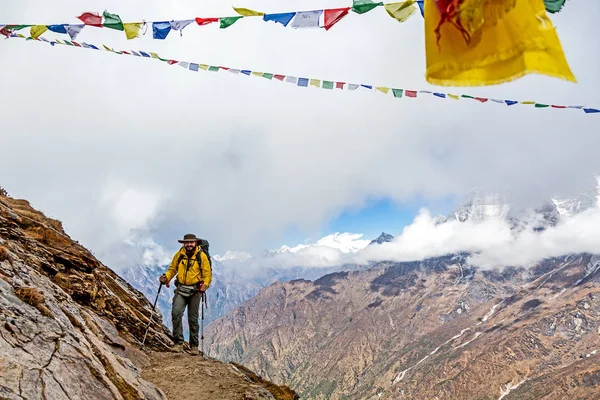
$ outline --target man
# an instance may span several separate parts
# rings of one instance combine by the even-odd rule
[[[174,344],[171,350],[175,352],[182,352],[184,339],[182,325],[182,317],[187,305],[188,311],[188,319],[190,335],[189,342],[191,355],[199,355],[198,344],[199,329],[198,318],[201,299],[211,282],[212,275],[208,257],[197,244],[198,238],[193,234],[185,234],[183,240],[177,240],[184,245],[174,256],[166,273],[158,279],[168,287],[171,279],[177,275],[175,283],[176,287],[172,307],[172,317]]]

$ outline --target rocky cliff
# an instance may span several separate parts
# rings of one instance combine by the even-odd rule
[[[210,355],[243,363],[276,383],[287,383],[299,391],[302,399],[538,399],[600,399],[600,258],[583,254],[544,261],[528,269],[508,267],[502,270],[484,271],[467,265],[463,256],[457,255],[410,263],[381,263],[366,271],[333,273],[314,281],[301,280],[275,284],[261,291],[259,295],[210,325],[207,330]]]
[[[154,317],[146,342],[147,349],[154,350],[147,354],[138,349],[151,313],[151,305],[145,297],[99,261],[88,251],[68,236],[59,221],[48,218],[31,207],[27,201],[13,199],[0,189],[0,399],[166,399],[172,392],[173,398],[272,399],[297,399],[293,391],[273,385],[239,367],[197,357],[192,361],[189,355],[176,355],[164,352],[171,344],[170,336],[159,315]],[[182,376],[191,371],[204,378],[189,380],[188,388],[195,396],[178,396],[178,387],[172,387],[173,379],[166,381],[159,379],[161,375],[152,372],[166,370],[173,376]]]

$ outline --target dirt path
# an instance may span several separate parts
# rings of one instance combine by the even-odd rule
[[[262,380],[240,366],[239,368],[231,364],[226,364],[213,359],[205,359],[200,356],[192,356],[187,353],[160,353],[150,352],[149,357],[149,363],[143,368],[142,377],[146,380],[153,383],[161,389],[169,399],[178,400],[253,400],[272,399],[291,400],[295,399],[294,393],[285,387],[276,386]]]

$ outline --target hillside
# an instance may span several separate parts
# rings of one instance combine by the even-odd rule
[[[292,385],[304,399],[505,399],[600,399],[600,257],[582,254],[544,261],[528,269],[507,267],[501,271],[484,271],[467,265],[462,255],[442,257],[419,262],[381,263],[366,271],[341,272],[325,276],[313,282],[304,280],[275,284],[261,291],[258,296],[209,325],[207,333],[210,355],[220,359],[241,362],[276,383]]]
[[[298,397],[290,389],[269,384],[243,367],[185,354],[166,353],[171,343],[169,331],[162,325],[160,316],[155,316],[146,343],[148,354],[139,349],[152,306],[146,298],[65,233],[60,222],[46,217],[31,207],[27,201],[11,199],[0,189],[0,399],[185,399],[189,398],[232,399],[293,399]],[[185,395],[172,377],[193,374],[203,379],[189,379],[185,389],[196,394],[192,396]],[[170,380],[165,379],[164,370],[171,372]],[[197,393],[211,393],[203,398]]]

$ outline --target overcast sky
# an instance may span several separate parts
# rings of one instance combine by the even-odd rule
[[[0,41],[0,105],[2,125],[0,132],[0,184],[15,197],[25,198],[48,215],[62,220],[68,233],[94,251],[106,264],[117,269],[140,262],[142,252],[151,242],[175,251],[175,239],[190,231],[209,237],[216,253],[235,248],[253,253],[280,243],[290,228],[309,236],[349,208],[356,208],[373,199],[390,199],[400,205],[463,196],[479,185],[506,189],[514,201],[533,204],[551,195],[570,194],[594,184],[593,176],[600,172],[600,117],[577,110],[558,110],[424,98],[401,100],[372,91],[326,91],[226,73],[191,72],[156,61],[12,39]],[[167,58],[305,77],[414,89],[436,90],[498,98],[600,107],[600,47],[597,42],[599,2],[569,2],[563,12],[552,17],[578,84],[541,76],[530,76],[505,85],[477,88],[437,88],[426,84],[422,18],[418,15],[401,25],[379,8],[360,16],[352,13],[330,30],[296,30],[255,19],[244,19],[227,29],[193,25],[161,42],[147,37],[127,42],[122,32],[86,27],[77,40],[124,49],[154,51]],[[106,0],[22,1],[3,1],[0,23],[27,24],[75,23],[80,12],[108,10],[121,16],[124,21],[180,19],[235,15],[228,2],[206,1]],[[338,0],[288,1],[248,0],[233,5],[272,12],[318,9],[351,5]]]

